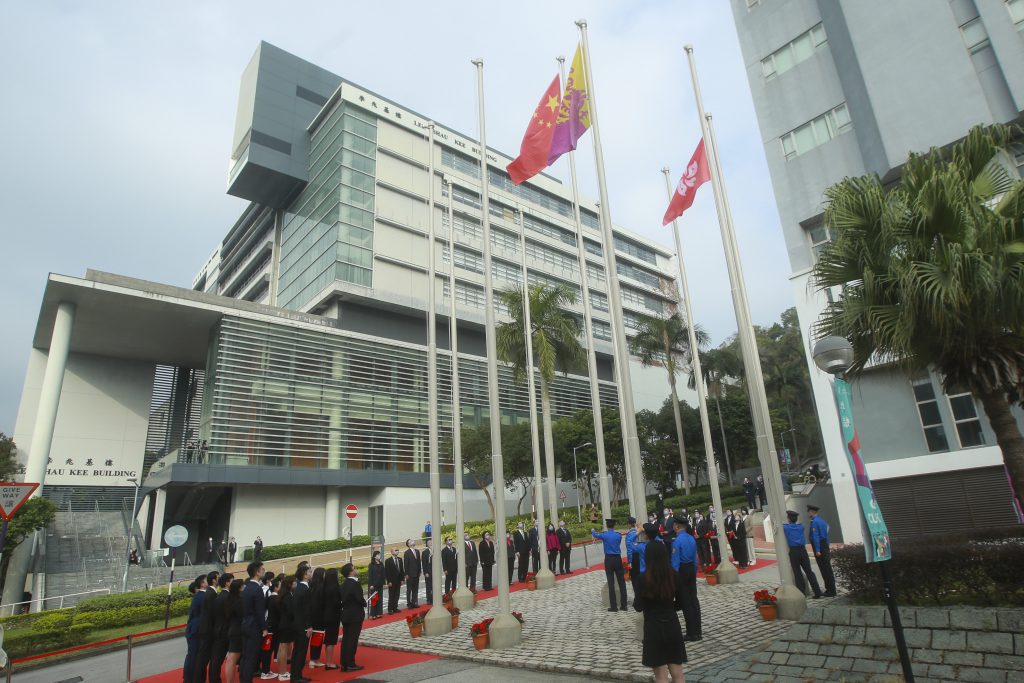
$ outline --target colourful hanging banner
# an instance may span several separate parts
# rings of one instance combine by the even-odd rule
[[[834,382],[834,389],[843,440],[848,462],[853,474],[862,521],[866,562],[879,562],[891,559],[891,548],[889,535],[882,513],[878,504],[860,452],[860,444],[853,420],[851,386],[839,377]]]

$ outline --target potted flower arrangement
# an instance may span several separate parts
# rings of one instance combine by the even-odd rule
[[[459,624],[459,620],[460,610],[453,605],[449,604],[445,606],[449,612],[451,616],[451,621],[453,629],[457,628]]]
[[[777,598],[774,591],[770,592],[766,589],[762,589],[754,592],[754,599],[762,618],[767,621],[771,621],[777,619]]]
[[[704,567],[703,570],[708,585],[717,585],[718,581],[717,572],[717,565],[713,564],[709,564]]]
[[[406,617],[407,624],[409,628],[410,634],[413,638],[417,638],[422,635],[425,619],[427,612],[425,609],[424,611],[415,613]]]
[[[528,590],[536,590],[536,573],[532,572],[527,573],[525,578]]]
[[[444,594],[442,600],[442,604],[446,606],[452,602],[452,595],[454,591],[449,591]]]
[[[487,648],[489,644],[489,626],[493,619],[488,618],[471,626],[470,633],[472,639],[476,650],[481,650]]]

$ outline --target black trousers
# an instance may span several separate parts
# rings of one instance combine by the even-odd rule
[[[796,586],[801,592],[806,594],[806,583],[804,577],[806,574],[807,580],[810,584],[815,597],[820,597],[821,591],[817,579],[811,568],[808,554],[805,546],[789,547],[789,549],[789,555],[794,575],[794,581]]]
[[[208,677],[209,683],[220,683],[221,679],[221,671],[226,655],[228,644],[227,639],[218,639],[213,642],[208,670]]]
[[[406,584],[406,603],[408,607],[414,607],[418,605],[418,595],[420,578],[418,575],[414,577],[407,577]]]
[[[710,551],[708,539],[697,539],[697,552],[700,565],[705,566],[709,564]]]
[[[277,636],[275,634],[272,639],[271,648],[270,650],[262,650],[262,641],[260,647],[260,673],[270,673],[271,669],[272,657],[277,651],[279,645]]]
[[[388,613],[390,614],[398,611],[398,603],[401,590],[401,583],[388,585]]]
[[[822,544],[822,548],[816,557],[816,563],[822,576],[826,593],[832,595],[836,594],[836,589],[835,578],[830,559],[830,549],[828,545]]]
[[[457,580],[457,571],[450,572],[445,572],[444,591],[447,594],[452,592],[458,587]]]
[[[192,678],[195,683],[204,683],[207,681],[208,669],[212,655],[212,647],[213,643],[212,636],[206,635],[200,635],[197,639],[198,646],[196,651],[195,664]]]
[[[571,551],[571,547],[567,546],[561,548],[559,551],[559,573],[567,573],[571,572],[571,565],[570,561]]]
[[[431,575],[427,574],[424,574],[425,587],[426,597],[426,602],[429,604],[433,604],[433,585]]]
[[[239,681],[250,681],[258,672],[260,656],[260,647],[262,643],[262,634],[254,622],[247,625],[243,623],[243,647],[240,660],[239,671]]]
[[[710,540],[711,550],[715,564],[721,564],[722,559],[721,552],[717,537]]]
[[[531,550],[532,572],[536,574],[540,570],[541,564],[541,555],[539,550]]]
[[[360,620],[353,622],[347,622],[342,624],[343,628],[341,642],[341,658],[340,662],[342,667],[351,666],[356,666],[355,656],[362,627],[364,621]]]
[[[697,569],[692,563],[685,563],[680,565],[679,573],[682,580],[683,613],[686,630],[686,637],[691,638],[702,638],[701,610],[696,588]]]
[[[290,666],[291,680],[296,680],[303,677],[302,672],[306,662],[308,646],[309,641],[306,635],[305,629],[301,629],[296,632],[292,650]],[[241,679],[243,683],[249,683],[248,679]]]
[[[530,555],[529,551],[518,552],[518,579],[520,582],[524,581],[529,570],[529,563]]]
[[[476,589],[476,580],[477,564],[466,564],[466,584],[468,588]]]
[[[625,610],[627,607],[627,598],[626,585],[624,575],[624,569],[621,556],[617,555],[606,555],[604,564],[609,593],[609,601],[611,609],[621,609]],[[615,586],[617,582],[621,598],[619,602],[619,607],[616,607],[616,595]]]
[[[513,581],[514,574],[514,570],[516,554],[511,552],[508,555],[508,577],[509,585],[511,585]],[[525,578],[525,572],[524,575]]]
[[[493,564],[484,564],[482,567],[482,590],[491,590],[492,586],[492,574]]]
[[[558,555],[558,550],[548,550],[548,568],[552,573],[556,572],[556,566]]]

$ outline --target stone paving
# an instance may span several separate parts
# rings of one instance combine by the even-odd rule
[[[494,615],[496,599],[484,600],[474,608],[461,613],[459,628],[446,635],[411,639],[404,621],[364,630],[360,642],[388,649],[420,652],[485,664],[634,681],[651,681],[651,670],[641,664],[642,646],[636,635],[637,613],[631,610],[611,614],[601,607],[601,588],[605,583],[604,571],[593,571],[559,581],[555,588],[543,591],[521,591],[510,594],[511,608],[524,614],[523,644],[504,650],[474,650],[468,629],[473,623]],[[731,657],[739,646],[765,648],[793,625],[788,621],[762,621],[753,601],[753,591],[762,588],[774,588],[778,583],[777,569],[772,566],[742,575],[740,584],[711,587],[699,579],[698,591],[703,617],[703,641],[687,644],[688,663],[685,667],[689,681],[699,681],[696,670]]]

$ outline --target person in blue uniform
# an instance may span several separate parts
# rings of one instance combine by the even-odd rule
[[[810,538],[817,565],[822,576],[825,588],[824,595],[828,597],[836,597],[835,576],[830,563],[829,527],[826,521],[820,516],[818,506],[808,505],[807,509],[810,517]]]
[[[604,550],[604,564],[609,593],[609,613],[627,609],[627,601],[626,586],[620,548],[622,541],[622,534],[614,530],[614,519],[605,519],[607,529],[599,533],[596,529],[592,529],[592,537],[602,541]],[[617,603],[615,588],[617,583],[621,599]]]
[[[671,566],[680,576],[682,599],[682,608],[686,629],[686,641],[698,641],[702,639],[702,623],[701,610],[696,588],[697,568],[697,544],[686,521],[680,518],[675,518],[672,523],[677,536],[672,544],[671,557]]]
[[[789,547],[789,555],[796,587],[802,592],[806,594],[806,582],[810,583],[814,598],[821,598],[822,594],[816,577],[812,571],[807,551],[803,525],[798,522],[799,514],[794,511],[787,511],[788,524],[783,525],[783,531]],[[806,574],[807,580],[803,579]]]
[[[641,536],[634,517],[628,517],[629,529],[625,536],[626,560],[630,565],[630,582],[633,589],[634,601],[635,606],[637,594],[640,559],[637,553],[642,553],[643,549],[639,547]]]

